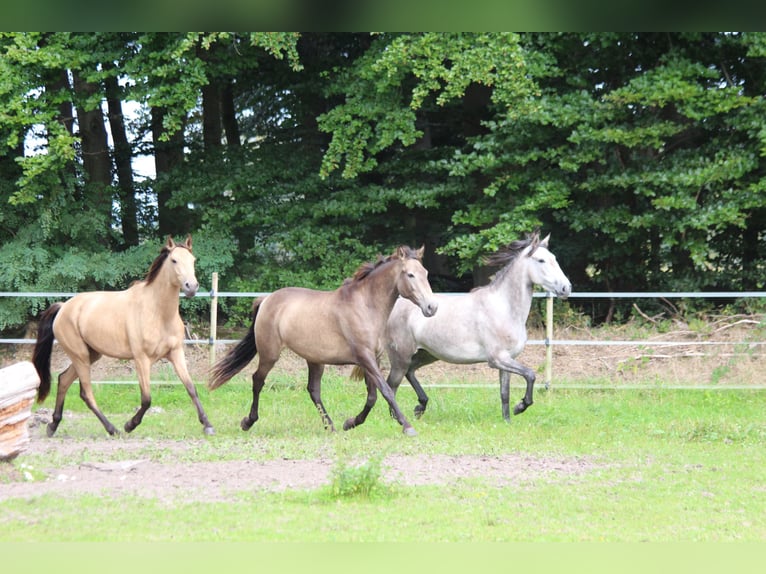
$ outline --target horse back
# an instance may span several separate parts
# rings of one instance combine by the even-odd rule
[[[358,345],[355,339],[365,337],[362,317],[350,302],[341,300],[340,291],[323,291],[297,287],[286,287],[278,290],[267,296],[260,305],[255,325],[257,346],[261,355],[277,355],[282,348],[287,347],[308,361],[326,364],[346,364],[355,362],[354,348]],[[369,341],[365,340],[363,346],[369,346]]]

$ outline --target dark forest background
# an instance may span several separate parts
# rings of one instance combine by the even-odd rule
[[[402,243],[426,247],[426,262],[435,291],[463,291],[485,282],[490,272],[481,257],[535,229],[552,234],[551,247],[577,291],[716,290],[762,290],[766,281],[766,35],[759,33],[256,33],[1,33],[0,46],[0,291],[74,291],[123,288],[146,272],[165,236],[193,235],[199,277],[204,289],[213,270],[219,272],[222,291],[267,291],[288,285],[333,289],[361,263]],[[22,328],[49,303],[42,299],[0,298],[0,332]],[[624,318],[631,312],[606,299],[579,309],[595,322]],[[240,316],[234,304],[224,310],[233,318]]]

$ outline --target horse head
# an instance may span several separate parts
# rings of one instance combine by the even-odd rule
[[[192,253],[192,239],[189,233],[184,243],[176,244],[170,235],[163,249],[168,251],[167,259],[172,270],[170,273],[171,281],[175,285],[181,289],[186,297],[193,297],[199,288],[199,284],[195,275],[195,263],[196,259]]]
[[[401,246],[396,250],[394,258],[399,261],[399,273],[396,284],[399,295],[415,303],[421,310],[424,316],[431,317],[436,313],[438,306],[427,277],[429,273],[421,263],[424,251],[424,246],[416,251],[406,246]]]
[[[542,286],[546,290],[555,294],[562,299],[568,298],[572,288],[571,283],[560,267],[554,254],[548,249],[550,233],[542,241],[538,241],[537,235],[535,235],[531,244],[527,249],[528,272],[532,283]]]

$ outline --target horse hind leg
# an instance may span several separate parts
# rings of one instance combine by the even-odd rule
[[[80,383],[80,397],[99,420],[110,435],[114,436],[118,434],[116,427],[111,423],[101,411],[98,406],[94,396],[91,384],[91,376],[90,365],[99,359],[100,355],[91,350],[89,354],[89,363],[79,363],[76,368]]]
[[[72,363],[58,377],[57,391],[56,400],[51,422],[47,425],[46,432],[48,437],[52,437],[55,433],[63,417],[63,409],[66,395],[71,385],[77,378],[77,372]]]
[[[258,367],[252,378],[252,385],[253,399],[250,410],[248,415],[242,419],[240,426],[243,431],[248,431],[259,418],[259,399],[261,391],[265,383],[266,377],[275,364],[275,360],[264,361],[263,355],[261,355]]]
[[[326,410],[321,399],[321,381],[325,365],[316,363],[308,363],[308,383],[307,390],[313,403],[319,412],[326,429],[334,432],[335,428],[333,423]]]
[[[364,423],[370,411],[371,411],[377,400],[377,388],[372,376],[365,369],[365,375],[364,377],[367,389],[367,398],[364,406],[361,412],[357,416],[348,418],[343,425],[344,430],[349,430]]]

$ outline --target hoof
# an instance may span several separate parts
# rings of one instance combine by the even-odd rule
[[[120,434],[118,430],[116,428],[112,427],[111,429],[107,429],[108,434],[111,436],[119,436]],[[129,432],[131,431],[126,431]]]
[[[532,403],[528,404],[523,400],[517,404],[514,408],[514,415],[517,415],[523,413],[531,404]]]
[[[49,423],[46,428],[46,433],[48,437],[52,437],[55,433],[57,429],[57,425],[52,424],[54,423]]]
[[[255,421],[250,421],[249,417],[246,417],[241,420],[240,426],[243,431],[247,431],[251,428]]]
[[[343,427],[344,431],[348,431],[356,426],[355,420],[353,418],[349,418],[344,422]]]
[[[212,436],[215,435],[215,432],[213,427],[211,426],[205,426],[203,430],[204,434],[208,436]]]
[[[403,428],[403,433],[404,435],[412,437],[417,436],[417,432],[412,426]]]
[[[126,433],[130,433],[135,429],[137,425],[133,424],[132,425],[132,421],[129,421],[124,424],[124,429]],[[108,430],[109,434],[113,435],[117,434],[117,429],[112,429],[114,430]]]
[[[421,405],[417,405],[414,409],[414,415],[417,419],[421,418],[425,411],[425,407]]]

